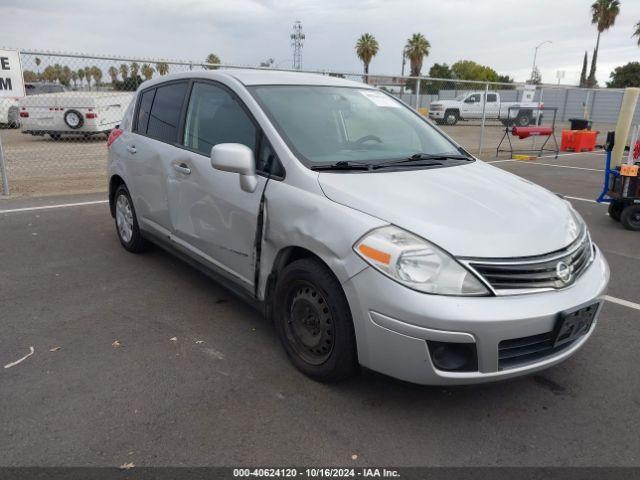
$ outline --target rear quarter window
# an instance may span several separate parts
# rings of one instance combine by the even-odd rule
[[[135,131],[141,134],[146,135],[151,108],[155,94],[156,90],[155,89],[151,89],[142,93],[141,96],[137,113],[136,118],[136,126]]]

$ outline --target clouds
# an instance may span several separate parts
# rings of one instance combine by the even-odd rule
[[[471,59],[491,66],[500,72],[524,80],[530,72],[534,46],[545,39],[554,43],[539,50],[538,63],[545,81],[554,83],[556,70],[566,70],[565,82],[577,82],[585,49],[591,57],[597,31],[590,25],[589,0],[540,0],[525,2],[517,0],[224,0],[112,0],[108,2],[82,0],[3,0],[0,10],[0,45],[24,48],[123,55],[189,59],[202,59],[210,52],[215,52],[226,62],[254,65],[270,56],[283,66],[289,65],[291,55],[289,35],[294,20],[301,19],[307,38],[303,51],[303,67],[308,68],[359,71],[361,67],[354,53],[355,40],[361,33],[369,32],[377,36],[381,50],[371,65],[371,72],[396,74],[400,71],[402,49],[407,37],[414,32],[421,32],[431,41],[432,51],[425,63],[425,72],[434,61],[452,63],[461,59]],[[614,67],[640,58],[640,50],[631,36],[634,24],[640,20],[640,1],[623,0],[621,11],[615,26],[602,36],[597,77],[602,85]]]

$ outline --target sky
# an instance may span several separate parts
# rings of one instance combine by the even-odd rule
[[[557,83],[557,70],[566,72],[562,84],[577,84],[585,50],[591,55],[596,41],[596,29],[590,22],[589,0],[218,0],[1,0],[0,5],[0,47],[172,59],[192,59],[203,61],[208,53],[215,52],[225,63],[253,65],[272,57],[280,68],[291,67],[292,52],[289,37],[294,21],[301,20],[306,38],[302,53],[303,69],[359,72],[363,68],[355,54],[355,42],[362,33],[369,32],[377,38],[381,48],[369,67],[372,74],[400,74],[403,46],[411,33],[420,32],[430,41],[432,48],[422,67],[425,75],[434,62],[451,64],[462,59],[474,60],[523,82],[530,75],[535,45],[547,40],[553,41],[538,50],[537,63],[545,83]],[[612,28],[602,35],[596,79],[604,86],[614,68],[630,61],[640,61],[640,48],[632,34],[636,23],[640,21],[640,0],[621,0],[621,12]]]

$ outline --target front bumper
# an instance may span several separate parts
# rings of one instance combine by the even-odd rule
[[[499,368],[498,345],[501,341],[548,333],[554,329],[559,313],[600,301],[600,310],[609,279],[609,266],[598,248],[594,261],[573,285],[563,290],[532,294],[497,297],[463,297],[430,295],[411,290],[397,283],[370,267],[365,269],[343,284],[352,311],[360,364],[368,368],[413,383],[436,385],[481,383],[519,376],[547,368],[564,360],[577,351],[591,335],[597,322],[597,316],[587,333],[566,347],[537,360],[508,368]],[[428,350],[427,340],[456,343],[475,343],[478,359],[478,371],[460,372],[445,371],[435,368]]]
[[[444,117],[444,110],[435,110],[435,111],[430,109],[429,112],[429,118],[434,119],[443,119]]]

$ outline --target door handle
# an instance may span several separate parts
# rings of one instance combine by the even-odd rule
[[[127,146],[127,151],[132,154],[135,154],[137,151],[135,146],[131,145],[129,146]]]
[[[191,174],[191,169],[184,163],[180,163],[182,164],[173,164],[173,167],[176,171],[185,175],[187,175]]]

